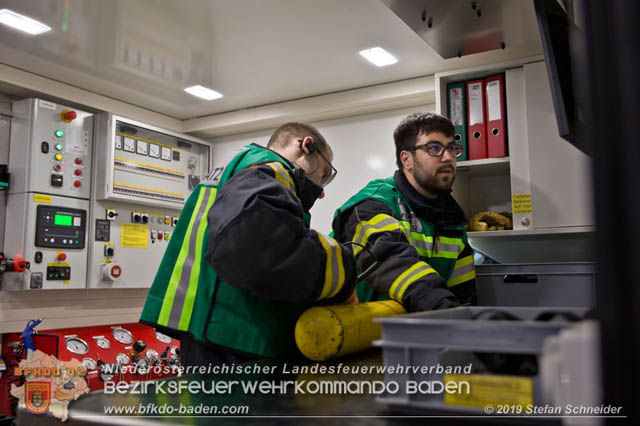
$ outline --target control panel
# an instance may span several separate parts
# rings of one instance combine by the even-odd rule
[[[57,289],[77,289],[86,287],[87,261],[87,219],[90,202],[86,200],[35,193],[11,194],[7,199],[7,209],[4,248],[5,252],[21,254],[30,261],[30,269],[20,274],[7,274],[3,275],[2,290]]]
[[[93,231],[90,235],[91,257],[88,282],[90,288],[141,288],[150,286],[178,221],[180,210],[159,207],[135,205],[128,203],[113,201],[95,203]]]
[[[180,215],[184,203],[203,176],[207,176],[210,166],[210,145],[205,141],[110,114],[99,114],[96,121],[96,140],[100,141],[95,151],[94,199],[92,205],[90,224],[88,288],[143,288],[150,287],[161,262]]]
[[[92,159],[93,133],[93,114],[40,99],[26,99],[13,103],[13,113],[11,133],[9,171],[12,176],[12,183],[9,194],[32,192],[89,199],[91,187],[90,182]]]
[[[58,206],[41,205],[37,205],[35,245],[40,247],[84,249],[85,245],[86,221],[87,211]]]
[[[210,145],[202,140],[106,113],[96,116],[96,136],[101,142],[97,147],[97,159],[100,159],[96,172],[96,200],[118,200],[180,209],[203,175],[208,174],[210,157]]]

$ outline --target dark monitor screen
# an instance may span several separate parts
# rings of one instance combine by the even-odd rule
[[[584,40],[583,33],[574,22],[571,12],[573,1],[569,0],[563,0],[564,7],[556,0],[534,0],[535,9],[542,42],[558,128],[559,136],[566,140],[588,155],[591,155],[585,135],[587,119],[585,116],[587,97],[586,91],[579,89],[583,86],[584,73],[586,69],[583,50]]]

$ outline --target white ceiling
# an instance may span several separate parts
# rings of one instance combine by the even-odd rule
[[[54,30],[39,36],[28,36],[0,24],[0,62],[24,70],[179,119],[187,119],[427,75],[440,71],[542,53],[539,42],[445,61],[412,30],[379,0],[4,0],[0,0],[0,8],[6,7],[44,22]],[[373,67],[357,54],[359,50],[380,45],[399,59],[397,64],[381,68]],[[184,87],[200,83],[223,93],[224,99],[203,102],[183,92]],[[523,4],[523,13],[532,13],[531,1],[517,0]]]

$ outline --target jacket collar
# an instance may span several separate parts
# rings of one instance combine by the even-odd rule
[[[402,171],[396,170],[393,177],[395,185],[410,207],[416,214],[419,218],[433,223],[439,226],[458,226],[467,223],[465,215],[461,208],[449,192],[439,194],[435,199],[429,199],[418,193],[408,181]]]

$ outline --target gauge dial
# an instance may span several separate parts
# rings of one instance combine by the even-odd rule
[[[89,348],[87,343],[83,340],[77,337],[71,337],[66,339],[65,345],[67,350],[72,353],[76,354],[81,355],[88,353]]]
[[[167,344],[171,344],[173,340],[172,338],[166,335],[156,331],[155,334],[156,338],[161,342]]]
[[[136,372],[140,375],[144,375],[148,373],[150,366],[150,362],[148,358],[142,358],[137,362],[136,367]]]
[[[121,365],[125,365],[129,364],[130,360],[128,356],[126,354],[122,353],[118,353],[115,358],[117,363]]]
[[[115,148],[119,150],[122,150],[122,136],[120,135],[116,135],[115,138]]]
[[[112,363],[110,364],[103,364],[100,368],[100,376],[103,381],[108,381],[112,380],[115,375],[116,375],[119,368],[118,364]]]
[[[148,143],[147,141],[137,140],[137,154],[146,156],[148,153]]]
[[[112,332],[114,339],[118,342],[124,344],[131,344],[133,341],[133,337],[132,333],[125,329],[120,327],[115,327]]]
[[[95,370],[97,367],[97,362],[91,358],[87,357],[83,359],[82,362],[84,366],[87,370]]]
[[[135,142],[134,138],[124,137],[123,142],[123,150],[129,152],[135,152]]]
[[[164,147],[161,147],[161,158],[162,160],[171,161],[171,148],[162,146]]]
[[[160,146],[156,144],[152,143],[150,143],[149,148],[149,156],[155,158],[159,158],[160,156]]]
[[[101,337],[96,338],[96,343],[98,347],[105,350],[110,348],[110,341],[104,337],[101,336]]]

